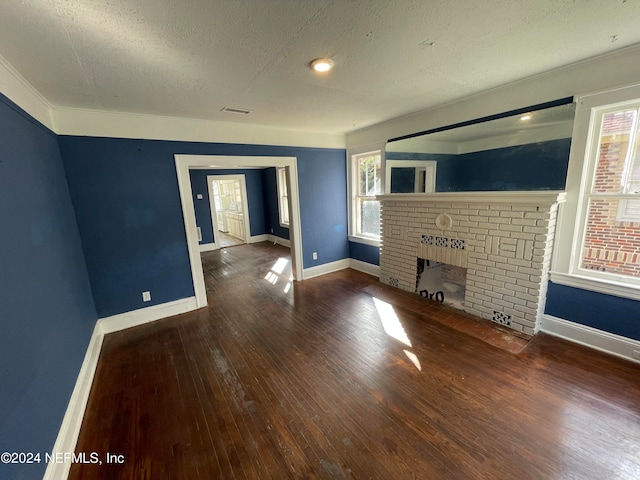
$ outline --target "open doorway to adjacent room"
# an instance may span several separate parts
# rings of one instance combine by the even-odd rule
[[[212,169],[235,170],[277,167],[284,168],[287,185],[287,205],[289,216],[289,238],[291,261],[291,276],[293,281],[303,280],[302,249],[297,163],[296,157],[221,156],[209,155],[175,155],[176,170],[180,195],[195,296],[197,307],[203,307],[207,305],[207,300],[204,274],[199,244],[199,234],[196,222],[193,193],[190,178],[190,169]],[[245,233],[248,242],[255,241],[249,234],[248,214],[245,219]],[[245,192],[243,200],[244,207],[248,212],[248,205]],[[210,193],[210,198],[215,197]],[[217,218],[211,220],[216,222]]]
[[[245,175],[208,175],[207,181],[213,230],[214,245],[216,249],[234,246],[247,243],[250,235],[250,226]]]

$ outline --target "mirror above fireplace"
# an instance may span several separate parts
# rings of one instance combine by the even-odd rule
[[[386,146],[386,172],[385,193],[416,193],[443,192],[564,190],[575,109],[571,97],[556,101],[515,110],[389,140]]]

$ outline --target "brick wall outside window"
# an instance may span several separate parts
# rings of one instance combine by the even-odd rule
[[[622,215],[630,211],[635,202],[622,199],[602,198],[595,196],[590,199],[581,264],[581,268],[640,278],[640,216],[638,222],[628,221],[629,215]],[[599,154],[592,192],[596,194],[624,194],[624,175],[629,144],[629,135],[632,117],[623,111],[605,116],[600,142]],[[640,161],[636,161],[634,170],[638,170]],[[630,156],[629,161],[634,162],[634,158]]]

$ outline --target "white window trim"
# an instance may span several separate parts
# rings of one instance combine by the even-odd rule
[[[346,161],[348,184],[349,203],[348,214],[348,240],[354,242],[379,247],[380,245],[380,238],[374,238],[356,235],[357,229],[355,224],[357,217],[356,211],[357,205],[357,178],[354,174],[353,163],[353,157],[368,153],[379,153],[381,158],[381,185],[385,185],[385,171],[386,167],[385,160],[385,143],[379,143],[377,144],[348,149]]]
[[[560,205],[557,224],[550,277],[551,282],[583,289],[636,300],[640,300],[640,285],[635,285],[629,282],[627,277],[608,275],[604,278],[598,276],[598,272],[588,272],[578,268],[581,256],[584,221],[582,196],[586,189],[590,188],[595,166],[595,159],[588,163],[590,150],[596,148],[599,140],[590,130],[590,125],[599,112],[610,107],[622,108],[634,100],[640,98],[640,85],[636,84],[612,90],[581,95],[576,97],[576,113],[573,131],[566,186],[567,195],[565,203]]]
[[[632,216],[626,216],[626,208],[628,199],[624,199],[619,201],[618,211],[616,215],[616,220],[620,222],[635,223],[640,223],[640,215],[635,216],[631,215]]]
[[[284,228],[289,228],[290,222],[283,221],[283,214],[284,210],[282,202],[282,185],[281,172],[285,172],[285,176],[286,175],[286,171],[285,167],[276,167],[276,181],[277,191],[278,209],[279,225]],[[286,177],[285,178],[285,189],[286,187]],[[288,191],[286,197],[289,198]]]

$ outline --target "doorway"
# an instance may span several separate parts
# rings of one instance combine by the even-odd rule
[[[400,160],[386,159],[385,193],[435,193],[436,173],[437,161],[411,160]]]
[[[196,304],[198,308],[207,306],[207,297],[199,245],[193,197],[189,173],[190,168],[232,169],[253,168],[285,167],[287,181],[290,218],[290,246],[293,280],[298,281],[303,279],[302,253],[302,243],[298,183],[297,161],[296,157],[227,156],[176,154],[174,157],[184,222]]]
[[[250,226],[245,175],[208,175],[207,179],[213,230],[214,245],[216,249],[249,243],[250,233]]]

